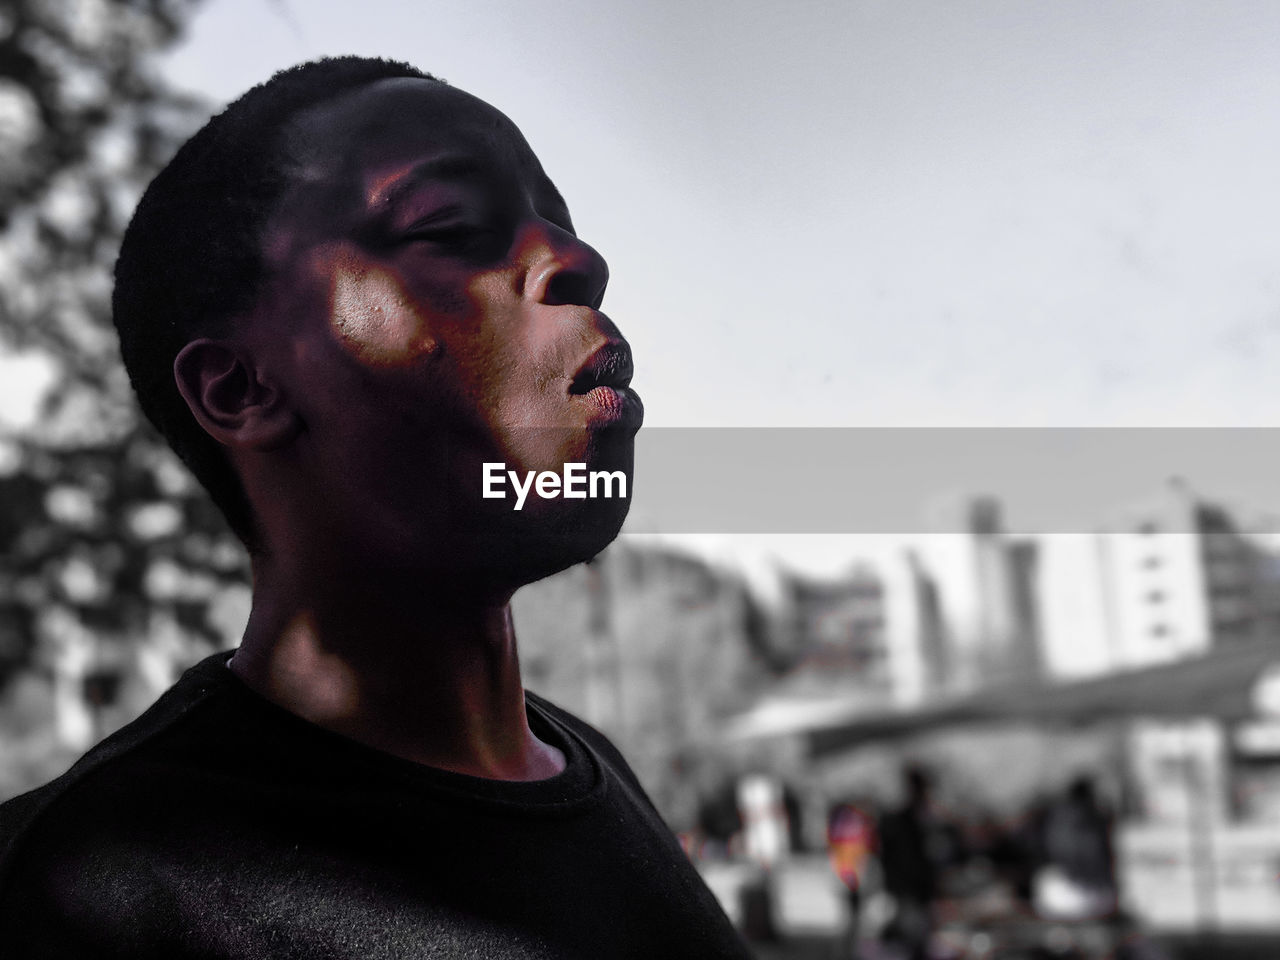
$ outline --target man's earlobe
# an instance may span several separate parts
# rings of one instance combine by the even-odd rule
[[[225,446],[264,451],[286,446],[301,430],[301,420],[278,389],[262,381],[252,358],[234,345],[223,341],[205,338],[189,342],[174,359],[174,373],[176,384],[193,416],[210,436]]]

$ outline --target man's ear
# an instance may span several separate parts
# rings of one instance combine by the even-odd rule
[[[223,445],[261,451],[279,448],[290,442],[301,429],[301,420],[277,388],[263,382],[251,355],[231,343],[205,338],[190,342],[179,352],[174,361],[174,374],[177,386],[194,417],[209,435]]]

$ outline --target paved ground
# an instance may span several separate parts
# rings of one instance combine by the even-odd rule
[[[844,928],[846,917],[842,889],[831,873],[825,857],[811,856],[792,861],[775,873],[772,888],[775,901],[771,912],[777,938],[774,942],[757,942],[752,945],[759,960],[847,960],[847,953],[841,948],[839,932]],[[1165,938],[1161,940],[1171,960],[1280,960],[1280,936],[1204,935],[1197,937]],[[739,927],[752,925],[751,919],[743,915],[744,902],[750,910],[750,899],[741,897],[742,887],[754,883],[759,875],[755,869],[741,864],[719,864],[704,870],[704,876]]]
[[[1198,937],[1169,938],[1164,942],[1171,955],[1178,960],[1280,960],[1280,935],[1205,935]]]
[[[846,960],[837,945],[827,937],[800,937],[777,944],[753,944],[756,960]]]
[[[1241,936],[1232,936],[1164,939],[1163,944],[1172,960],[1280,960],[1280,936]],[[837,944],[827,937],[799,937],[772,944],[752,944],[757,960],[848,960]]]

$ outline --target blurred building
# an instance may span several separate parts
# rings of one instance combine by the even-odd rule
[[[783,604],[780,612],[782,644],[787,656],[792,691],[799,692],[806,687],[816,693],[830,690],[834,684],[847,693],[886,702],[891,696],[892,676],[884,578],[866,564],[858,564],[844,577],[822,579],[789,572],[782,572]]]
[[[1045,561],[1040,586],[1046,646],[1056,674],[1085,675],[1162,663],[1206,652],[1215,645],[1272,634],[1280,623],[1280,566],[1274,553],[1241,531],[1226,508],[1195,495],[1185,483],[1173,481],[1155,496],[1117,511],[1098,533],[1048,536],[1040,539]]]
[[[771,679],[768,625],[742,580],[693,556],[665,549],[633,547],[620,540],[594,560],[524,588],[516,597],[514,611],[525,685],[596,725],[618,745],[669,822],[684,825],[693,819],[697,801],[689,786],[688,767],[697,761],[723,719],[746,706]]]
[[[932,656],[927,669],[932,692],[958,693],[1003,683],[1031,681],[1040,677],[1044,665],[1041,646],[1038,568],[1039,544],[1032,539],[1010,535],[1003,527],[1000,502],[992,497],[967,498],[937,509],[939,529],[957,532],[937,533],[921,539],[913,564],[923,643]]]
[[[1121,834],[1125,885],[1133,907],[1160,927],[1274,928],[1280,915],[1280,890],[1275,883],[1275,864],[1280,858],[1280,723],[1261,709],[1255,720],[1225,721],[1210,716],[1182,721],[1135,720],[1128,730],[1132,818]],[[1211,665],[1215,651],[1280,638],[1279,567],[1268,546],[1243,530],[1228,509],[1196,494],[1186,483],[1175,479],[1154,497],[1119,512],[1096,538],[1096,575],[1106,592],[1101,603],[1102,667],[1108,672],[1201,656]]]

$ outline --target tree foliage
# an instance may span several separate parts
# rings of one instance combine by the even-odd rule
[[[34,423],[0,429],[0,684],[23,670],[80,671],[90,701],[109,696],[91,684],[101,668],[136,662],[139,647],[163,635],[177,665],[225,638],[228,590],[244,583],[243,553],[204,494],[136,411],[110,322],[111,270],[122,232],[146,182],[209,111],[200,100],[171,90],[158,76],[154,55],[178,39],[198,0],[9,0],[0,10],[0,352],[21,351],[48,359],[55,376]]]

